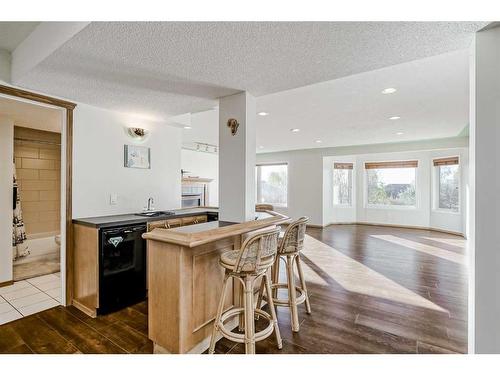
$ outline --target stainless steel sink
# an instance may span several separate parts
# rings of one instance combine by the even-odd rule
[[[145,212],[137,213],[135,215],[139,216],[148,217],[166,216],[170,215],[174,215],[176,213],[169,211],[149,211]]]

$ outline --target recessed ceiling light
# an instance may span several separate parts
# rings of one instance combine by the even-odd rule
[[[266,116],[270,114],[267,112],[258,112],[258,115],[261,116]]]
[[[402,135],[405,133],[401,132],[397,132],[396,135]]]
[[[188,130],[193,128],[190,126],[184,126],[183,128]]]
[[[293,128],[291,129],[290,130],[290,131],[295,133],[300,131],[301,130],[297,128]]]
[[[259,149],[263,149],[265,147],[263,146],[259,146]]]
[[[402,117],[398,116],[393,116],[388,119],[392,120],[398,120]]]
[[[322,140],[318,140],[320,139],[316,140],[315,139],[315,143],[322,143]]]
[[[395,88],[389,87],[391,88],[387,88],[381,91],[383,92],[380,93],[385,94],[392,94],[396,92],[397,90]]]

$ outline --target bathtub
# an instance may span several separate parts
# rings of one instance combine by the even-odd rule
[[[27,241],[30,254],[26,256],[14,261],[14,264],[20,264],[42,260],[47,261],[60,261],[60,237],[59,233],[42,233],[44,234],[29,235]],[[15,248],[14,251],[14,256],[15,254]]]

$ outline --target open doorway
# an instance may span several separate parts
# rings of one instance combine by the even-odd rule
[[[9,308],[10,316],[12,320],[64,303],[65,283],[60,271],[64,271],[65,247],[61,238],[65,238],[65,189],[63,132],[65,124],[65,110],[50,105],[35,103],[21,99],[0,96],[0,115],[2,122],[2,142],[9,145],[2,151],[2,162],[7,170],[3,172],[8,178],[3,179],[4,189],[10,193],[11,198],[4,210],[10,212],[2,222],[2,233],[11,233],[1,247],[8,247],[11,238],[11,251],[2,251],[2,279],[7,281],[0,289],[0,295],[4,302],[3,310]]]
[[[13,239],[13,280],[18,281],[60,272],[60,254],[61,214],[60,210],[61,192],[61,121],[56,111],[54,118],[42,124],[43,130],[33,128],[30,124],[24,124],[14,123],[14,195],[13,206],[14,210],[13,225],[15,232]],[[54,110],[50,108],[48,116]]]

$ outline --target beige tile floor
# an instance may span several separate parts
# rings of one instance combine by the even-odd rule
[[[32,278],[16,282],[12,285],[0,288],[0,325],[56,306],[61,304],[61,287],[60,272]]]
[[[41,260],[36,260],[25,263],[20,264],[15,262],[13,269],[13,277],[14,281],[18,281],[33,278],[38,276],[56,273],[60,271],[60,260],[58,259],[50,260],[45,259]]]

